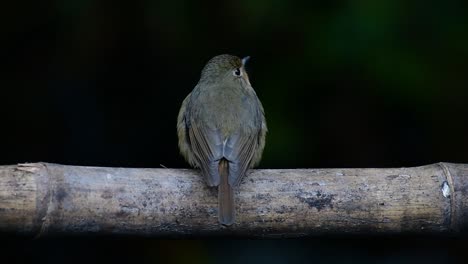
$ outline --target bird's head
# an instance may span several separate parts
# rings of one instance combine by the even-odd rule
[[[242,59],[236,56],[225,54],[216,56],[209,60],[203,69],[201,75],[200,82],[213,83],[211,82],[220,83],[239,83],[250,86],[250,83],[248,75],[246,71],[245,66],[250,57],[248,56]]]

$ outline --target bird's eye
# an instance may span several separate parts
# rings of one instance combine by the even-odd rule
[[[241,76],[242,76],[242,72],[240,68],[236,68],[233,72],[233,75],[238,77]]]

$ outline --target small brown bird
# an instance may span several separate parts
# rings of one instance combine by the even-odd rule
[[[208,185],[218,187],[219,222],[224,225],[232,225],[235,221],[235,214],[234,191],[249,168],[255,166],[260,160],[265,144],[265,139],[267,128],[262,105],[250,83],[245,67],[248,57],[243,59],[230,55],[220,55],[211,59],[202,70],[200,80],[193,90],[183,101],[178,117],[177,126],[180,152],[191,165],[200,169]]]

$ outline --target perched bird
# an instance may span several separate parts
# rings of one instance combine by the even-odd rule
[[[234,191],[249,168],[255,166],[260,160],[265,144],[265,138],[267,130],[263,107],[250,83],[245,67],[248,57],[243,59],[230,55],[219,55],[211,59],[202,70],[199,82],[183,102],[178,116],[177,125],[180,152],[191,165],[200,169],[208,185],[218,187],[219,222],[224,225],[232,225],[235,221],[235,205]]]

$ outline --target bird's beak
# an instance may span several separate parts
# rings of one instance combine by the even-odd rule
[[[242,65],[245,66],[248,61],[249,61],[250,57],[251,56],[247,56],[243,58],[242,61]]]

